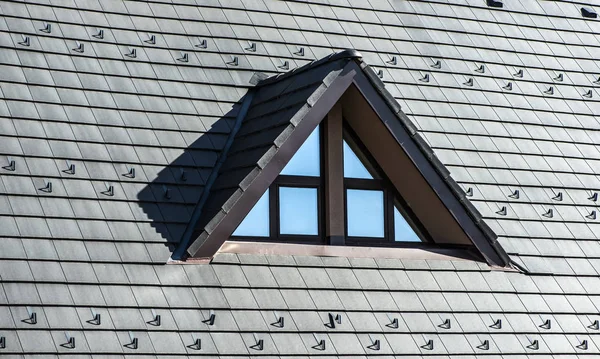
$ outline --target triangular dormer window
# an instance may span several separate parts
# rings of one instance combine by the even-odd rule
[[[322,255],[366,256],[376,252],[383,256],[416,251],[382,247],[428,247],[419,253],[451,253],[455,249],[462,251],[458,256],[484,259],[491,264],[505,266],[510,261],[494,234],[404,113],[373,70],[363,62],[355,51],[346,51],[309,64],[293,71],[264,80],[251,90],[240,108],[234,129],[194,212],[194,220],[186,231],[173,258],[185,258],[185,252],[196,258],[210,258],[219,250],[243,251],[245,247],[261,253],[316,253]],[[341,254],[337,248],[350,247]]]

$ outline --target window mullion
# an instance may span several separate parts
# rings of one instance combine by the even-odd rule
[[[269,223],[270,229],[270,237],[275,238],[279,237],[279,204],[278,198],[279,186],[275,183],[271,185],[269,192],[269,215],[270,219]]]
[[[324,142],[324,173],[325,189],[324,193],[325,205],[325,211],[324,215],[327,243],[334,245],[345,245],[345,223],[344,216],[345,210],[344,205],[345,201],[344,190],[343,165],[343,131],[342,108],[339,102],[329,112],[325,121],[324,132],[323,136]]]
[[[395,204],[393,191],[386,189],[385,191],[386,195],[385,214],[385,220],[387,232],[386,239],[391,242],[395,242],[394,211]]]

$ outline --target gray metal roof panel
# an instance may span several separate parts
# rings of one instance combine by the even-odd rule
[[[394,299],[391,294],[384,291],[368,291],[364,293],[370,306],[374,310],[388,310],[393,311],[399,309]]]
[[[323,310],[342,308],[344,307],[338,295],[335,291],[327,290],[309,290],[308,293],[313,302],[305,304],[310,307],[314,306],[316,308]],[[356,303],[355,299],[358,299],[360,301],[360,298],[353,297],[351,294],[346,297],[348,305],[359,304],[362,303]],[[365,300],[362,304],[368,306]]]
[[[279,290],[273,289],[253,289],[252,294],[257,303],[260,308],[267,309],[274,309],[276,310],[287,309],[287,306],[283,297],[279,292]]]
[[[431,312],[439,312],[450,311],[450,306],[446,301],[442,293],[417,293],[418,296],[426,311]]]
[[[46,305],[72,305],[74,304],[73,300],[70,295],[69,290],[66,284],[42,284],[40,283],[35,285],[42,303]]]
[[[213,341],[218,352],[232,354],[248,354],[248,350],[245,345],[241,336],[237,333],[212,333],[211,336],[212,341]]]
[[[336,293],[344,308],[348,310],[370,310],[371,307],[364,293],[355,291],[337,291]],[[316,304],[318,308],[320,304],[316,300]]]
[[[268,267],[254,266],[243,266],[242,269],[246,278],[251,286],[256,287],[277,287],[278,285],[273,275]]]
[[[330,47],[338,48],[348,41],[365,53],[365,58],[383,70],[387,87],[399,100],[419,128],[425,128],[428,120],[414,114],[416,111],[442,118],[433,130],[457,139],[451,144],[475,153],[464,156],[466,161],[487,151],[497,153],[503,168],[488,168],[489,163],[476,162],[481,168],[465,168],[464,160],[452,167],[453,176],[465,185],[479,188],[481,184],[511,185],[502,189],[506,196],[516,187],[521,189],[521,200],[530,208],[554,204],[555,218],[536,222],[524,221],[520,211],[512,211],[511,220],[486,218],[500,236],[500,242],[511,252],[514,260],[545,277],[530,277],[519,273],[486,272],[474,276],[469,274],[460,278],[477,278],[476,281],[464,279],[464,289],[455,280],[447,283],[444,278],[456,278],[455,270],[478,272],[477,267],[455,268],[446,262],[432,273],[438,286],[429,286],[430,280],[411,272],[409,280],[401,262],[377,260],[379,267],[388,267],[376,272],[385,282],[355,275],[364,289],[354,286],[348,288],[362,294],[373,310],[393,310],[388,295],[369,290],[388,287],[400,310],[424,310],[419,297],[441,291],[451,310],[474,312],[483,308],[497,308],[490,304],[488,292],[503,292],[493,294],[500,307],[523,311],[513,300],[525,295],[524,303],[536,310],[592,312],[597,299],[595,224],[583,218],[591,211],[593,203],[586,198],[600,185],[594,176],[597,167],[590,159],[597,124],[592,114],[597,106],[594,99],[581,98],[597,69],[591,56],[598,43],[593,39],[593,22],[581,19],[578,7],[566,3],[527,3],[527,9],[520,4],[505,4],[506,8],[498,12],[481,4],[335,2],[331,4],[275,3],[269,0],[258,4],[259,12],[248,12],[237,2],[226,7],[214,1],[207,7],[176,6],[176,12],[169,4],[101,2],[77,2],[82,11],[73,11],[74,3],[31,5],[11,2],[1,4],[6,19],[0,19],[0,63],[24,66],[14,81],[51,86],[48,93],[55,93],[54,97],[31,88],[34,100],[56,101],[56,94],[78,94],[81,105],[115,106],[99,97],[116,96],[117,103],[130,107],[135,103],[140,108],[138,89],[118,80],[133,76],[137,85],[141,80],[135,76],[147,76],[144,80],[156,86],[162,80],[166,97],[185,96],[192,83],[202,82],[202,86],[241,86],[239,89],[228,87],[213,92],[216,98],[195,94],[197,100],[230,101],[247,87],[252,70],[273,68],[280,58],[252,56],[251,71],[237,71],[222,60],[230,54],[221,53],[231,39],[214,38],[218,33],[239,38],[260,36],[259,50],[268,49],[269,56],[286,54],[301,61],[331,54]],[[106,170],[116,160],[138,162],[139,158],[106,151],[105,145],[97,142],[114,142],[125,129],[111,131],[116,138],[102,138],[96,122],[111,126],[131,126],[173,131],[173,140],[184,130],[229,134],[231,120],[0,100],[0,113],[13,118],[17,130],[9,128],[0,142],[0,152],[16,157],[24,151],[33,157],[17,159],[17,172],[2,174],[0,191],[10,196],[29,194],[16,204],[18,213],[36,216],[32,218],[16,217],[12,208],[1,217],[2,256],[22,259],[25,253],[31,262],[61,261],[61,268],[88,268],[79,276],[69,269],[64,281],[91,280],[87,261],[92,261],[95,275],[107,283],[120,283],[113,295],[105,295],[109,306],[136,306],[140,304],[125,299],[120,303],[120,293],[129,291],[129,279],[122,269],[111,276],[97,267],[97,262],[124,260],[139,263],[166,259],[171,251],[163,243],[167,237],[175,242],[177,235],[157,233],[161,228],[180,230],[158,213],[148,210],[149,216],[127,216],[136,225],[105,223],[102,215],[91,221],[72,208],[67,200],[95,203],[81,198],[103,198],[87,180],[122,182],[121,171]],[[541,349],[534,352],[524,346],[529,344],[521,337],[471,334],[465,338],[472,350],[481,353],[474,346],[488,337],[491,347],[488,353],[575,353],[577,342],[587,337],[590,348],[586,353],[595,353],[594,336],[540,337]],[[57,175],[56,167],[34,166],[38,155],[50,158],[82,156],[87,161],[77,164],[77,184],[73,180],[52,181],[57,186],[53,197],[36,191],[41,181],[31,181],[28,176],[53,177]],[[201,307],[228,307],[212,269],[198,272],[190,266],[184,267]],[[281,291],[286,304],[292,308],[315,308],[296,267],[269,266],[279,287],[286,282],[298,289]],[[79,349],[86,349],[86,341],[92,354],[109,349],[117,354],[129,338],[125,331],[118,334],[121,344],[109,332],[76,333],[77,338],[83,338]],[[147,107],[161,111],[220,116],[229,103],[197,102],[193,109],[178,99],[169,99],[173,108]],[[182,334],[182,340],[171,335],[151,346],[148,336],[140,335],[140,353],[184,351],[194,337]],[[69,284],[70,294],[77,305],[107,305],[97,285]],[[28,277],[25,283],[2,283],[10,302],[37,303],[37,291]],[[298,335],[289,333],[296,339],[279,343],[276,335],[272,338],[280,354],[322,354],[312,348],[312,339],[304,345]],[[382,341],[383,348],[389,342],[391,353],[432,354],[418,348],[424,340],[410,338]],[[396,75],[392,68],[431,71],[429,54],[442,60],[442,69],[433,71],[430,85],[418,82],[418,77]],[[40,287],[45,302],[68,303],[61,285],[47,283]],[[571,190],[581,191],[581,198],[566,206],[547,197],[549,186],[568,195]],[[110,243],[115,236],[118,240],[161,241],[152,247],[155,254],[137,256],[140,246]],[[438,346],[454,356],[452,351],[471,352],[462,340],[448,344],[445,336],[433,338],[437,352]],[[7,346],[11,351],[27,354],[35,350],[30,345],[18,347],[15,332],[0,332],[7,337]],[[44,118],[62,123],[43,123],[46,133],[35,134],[33,125],[23,131],[23,119]],[[190,46],[190,64],[178,63],[166,48]],[[64,39],[67,34],[85,37],[86,53],[78,55],[71,50],[73,39]],[[1,95],[29,98],[19,85],[3,83]],[[138,61],[146,57],[163,63],[145,63],[122,57],[130,43],[138,48]],[[396,65],[384,64],[390,42],[403,54]],[[73,140],[69,131],[61,133],[70,121],[77,144],[49,144],[44,138]],[[48,353],[67,350],[60,347],[64,333],[53,333],[56,342],[49,336]],[[555,83],[555,95],[551,97],[542,93],[552,82],[556,72],[565,72],[565,81]],[[324,308],[342,309],[342,304],[358,304],[353,294],[339,302],[337,297]],[[194,301],[174,301],[168,299],[183,293],[170,286],[166,304],[190,306]],[[142,195],[120,186],[127,194],[128,207],[138,206]],[[549,310],[530,301],[525,293],[541,292]],[[459,90],[464,77],[477,75],[474,90]],[[187,285],[185,279],[159,275],[161,284]],[[503,331],[517,330],[522,317],[503,321]],[[22,39],[15,29],[32,34],[29,49],[17,44]],[[285,29],[281,21],[291,8],[294,16],[291,26],[297,30]],[[514,82],[513,94],[491,87],[511,80]],[[157,35],[157,46],[141,42],[147,37],[142,31],[153,31]],[[486,73],[473,75],[471,62],[486,63]],[[513,199],[489,197],[485,187],[480,198],[494,204]],[[203,332],[201,335],[207,353],[217,354],[217,350]],[[40,32],[43,23],[37,19],[48,19],[53,22],[51,35]],[[576,327],[564,324],[556,314],[556,329],[568,332]],[[26,205],[40,194],[42,212]],[[196,35],[207,39],[208,49],[191,48],[199,40]],[[189,144],[170,140],[159,145],[181,148]],[[312,293],[320,304],[334,292]],[[351,36],[332,36],[326,29],[342,29]],[[465,293],[466,290],[485,291],[475,294],[476,308]],[[430,139],[435,150],[448,145],[433,137]],[[431,94],[428,103],[414,101],[407,97],[422,98],[423,93]],[[475,332],[494,330],[486,326],[491,324],[486,316],[485,327],[473,326]],[[359,14],[360,23],[337,19]],[[88,38],[104,27],[105,39]],[[539,172],[555,170],[559,160],[564,173],[556,174]],[[518,81],[511,77],[521,67],[525,76]],[[434,90],[447,105],[434,103]],[[150,7],[161,12],[159,20],[153,19]],[[82,99],[82,87],[107,93],[88,92]],[[149,150],[143,162],[156,162]],[[329,272],[334,263],[318,261]],[[536,110],[499,108],[500,104]],[[287,264],[287,260],[269,259],[269,263]],[[304,46],[305,57],[292,53]],[[469,328],[457,313],[461,329]],[[165,153],[170,157],[180,155],[165,148]],[[125,102],[119,91],[133,96]],[[497,136],[519,137],[510,142]],[[92,56],[104,56],[119,60],[95,59]],[[440,41],[456,41],[451,48]],[[246,67],[245,58],[240,56],[240,67]],[[373,12],[356,8],[378,7]],[[224,355],[232,352],[227,348],[218,351]],[[517,123],[527,123],[527,133]],[[474,135],[491,135],[492,138],[476,138]],[[88,123],[88,130],[74,123]],[[485,50],[495,44],[499,51]],[[255,286],[241,281],[242,288]],[[151,265],[142,270],[155,273]],[[548,157],[555,169],[544,163]],[[212,166],[212,160],[197,163]],[[452,82],[444,82],[444,75],[452,78]],[[89,78],[107,75],[106,80]],[[525,145],[521,136],[532,139]],[[105,348],[95,343],[106,340]],[[466,135],[464,142],[454,135]],[[323,289],[311,282],[310,288]],[[85,239],[85,250],[78,241]],[[585,52],[578,39],[586,43]],[[534,200],[533,192],[542,189]],[[25,133],[38,137],[23,138]],[[147,199],[157,201],[153,193]],[[297,263],[307,266],[311,260]],[[566,298],[554,295],[566,292]],[[126,28],[142,30],[139,34]],[[117,151],[131,151],[129,146]],[[533,167],[538,172],[524,172]],[[538,57],[526,52],[537,51]],[[139,181],[141,189],[147,180]],[[160,52],[160,59],[151,56]],[[513,24],[528,24],[528,26],[512,26]]]
[[[316,309],[315,304],[310,293],[306,291],[295,290],[291,289],[281,289],[280,291],[287,305],[291,309]]]
[[[289,267],[272,267],[271,271],[277,283],[280,288],[305,288],[306,286],[302,277],[300,273],[297,268]]]
[[[477,310],[474,303],[469,297],[467,293],[444,293],[444,297],[446,301],[450,307],[453,311],[473,311],[473,312]]]

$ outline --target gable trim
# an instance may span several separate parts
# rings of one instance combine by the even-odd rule
[[[488,263],[497,266],[508,266],[511,259],[497,241],[497,236],[482,219],[481,215],[469,201],[463,191],[450,175],[450,173],[435,155],[433,151],[417,131],[411,120],[403,113],[399,104],[385,88],[383,83],[372,68],[361,62],[362,71],[355,77],[353,82],[387,128],[428,182],[438,196]],[[360,68],[357,63],[352,63],[353,67]]]

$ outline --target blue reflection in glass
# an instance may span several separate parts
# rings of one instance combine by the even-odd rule
[[[416,234],[412,228],[407,222],[404,217],[397,208],[394,207],[394,240],[398,242],[421,242],[421,240],[417,234]]]
[[[284,168],[280,174],[286,175],[309,176],[313,176],[317,177],[320,176],[320,136],[319,125],[306,140]]]
[[[232,235],[237,236],[244,236],[265,237],[269,237],[269,190],[266,191],[240,224]]]
[[[361,237],[373,237],[380,238],[384,237],[384,202],[383,191],[367,190],[362,190],[348,189],[346,194],[347,196],[347,224],[348,236]]]
[[[344,177],[349,178],[374,179],[362,162],[350,147],[344,139],[343,144],[343,157],[344,173]]]
[[[317,196],[317,188],[303,188],[279,187],[279,194],[280,220],[280,234],[308,235],[318,235],[318,219]]]

